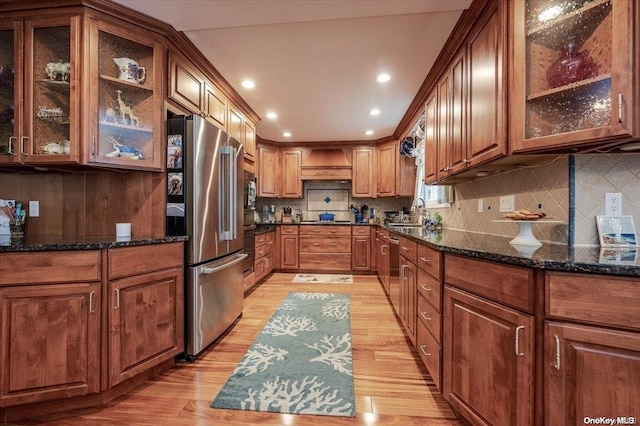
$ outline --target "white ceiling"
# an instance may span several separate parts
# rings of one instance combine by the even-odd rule
[[[326,141],[373,140],[392,135],[421,85],[463,10],[471,4],[470,0],[114,0],[167,23],[186,35],[262,119],[257,126],[257,133],[261,138],[278,141]],[[376,75],[387,72],[392,78],[387,84],[376,83]],[[244,89],[240,82],[248,77],[256,82],[255,89]],[[266,118],[267,111],[274,111],[279,115],[274,121]],[[367,113],[373,108],[381,109],[381,114],[374,117]],[[366,129],[375,130],[372,136],[363,135]],[[291,131],[291,138],[282,137],[283,131]]]

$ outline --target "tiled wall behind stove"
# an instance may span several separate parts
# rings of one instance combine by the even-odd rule
[[[376,208],[376,216],[382,220],[384,216],[384,211],[395,211],[402,210],[403,206],[410,208],[411,200],[405,197],[395,198],[352,198],[351,193],[351,183],[343,181],[305,181],[303,184],[304,199],[279,199],[259,198],[256,203],[258,212],[262,212],[262,206],[267,205],[274,205],[276,208],[276,220],[281,218],[283,206],[292,207],[294,212],[298,208],[302,209],[304,220],[319,220],[319,214],[325,211],[329,213],[335,213],[335,221],[355,220],[354,215],[348,210],[342,210],[342,200],[332,200],[331,204],[336,204],[341,210],[333,210],[329,208],[318,211],[312,211],[308,210],[307,191],[317,192],[317,190],[326,190],[327,194],[338,193],[342,191],[346,191],[348,195],[347,205],[355,204],[359,206],[367,205],[370,208]]]
[[[518,225],[513,223],[492,223],[493,220],[503,219],[504,214],[499,211],[499,196],[515,195],[515,209],[537,209],[539,203],[550,218],[564,222],[564,224],[539,224],[534,227],[534,235],[543,242],[567,243],[569,204],[568,187],[569,183],[568,170],[568,160],[566,156],[562,156],[552,163],[529,168],[525,168],[456,185],[455,200],[451,208],[439,209],[431,209],[432,214],[437,210],[443,217],[444,227],[486,234],[513,237],[517,235]],[[478,199],[483,199],[484,206],[482,214],[478,212]]]
[[[596,215],[604,215],[604,194],[608,192],[622,192],[622,214],[633,216],[637,233],[640,225],[640,154],[627,154],[609,154],[575,155],[575,245],[599,245],[596,224]]]

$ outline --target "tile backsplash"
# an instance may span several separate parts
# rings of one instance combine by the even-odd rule
[[[517,236],[518,226],[512,223],[494,223],[493,220],[503,219],[504,213],[500,213],[500,196],[515,195],[515,210],[524,208],[535,209],[540,205],[550,218],[564,222],[564,224],[539,224],[534,226],[534,234],[541,242],[568,243],[569,200],[568,195],[569,180],[568,175],[568,157],[562,156],[550,163],[523,168],[461,184],[455,185],[455,200],[450,208],[430,209],[432,215],[437,211],[442,215],[444,227],[486,234],[513,237]],[[478,202],[481,198],[483,202],[483,212],[478,212]]]
[[[640,221],[640,154],[601,154],[575,155],[575,245],[599,245],[596,223],[596,216],[605,214],[604,206],[605,192],[618,192],[622,194],[622,214],[633,216],[636,228],[636,234]]]

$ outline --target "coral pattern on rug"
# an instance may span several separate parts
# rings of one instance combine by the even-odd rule
[[[210,406],[214,408],[236,409],[298,414],[305,414],[355,417],[355,400],[353,380],[349,295],[332,293],[290,293],[263,329]]]
[[[348,274],[297,274],[292,281],[294,283],[322,283],[345,284],[349,284],[353,283],[353,276]]]

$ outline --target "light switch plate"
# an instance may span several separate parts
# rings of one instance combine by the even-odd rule
[[[515,197],[514,195],[511,195],[507,196],[501,196],[500,199],[500,212],[513,212],[515,209]]]
[[[483,205],[484,207],[483,199],[478,199],[478,201],[477,212],[482,213],[483,211]]]
[[[29,217],[39,217],[39,201],[29,201],[29,209],[28,211]]]

